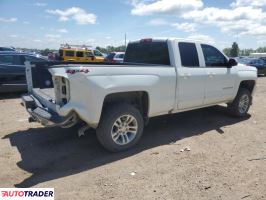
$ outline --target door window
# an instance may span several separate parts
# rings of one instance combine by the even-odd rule
[[[89,57],[93,57],[94,56],[92,52],[91,51],[87,51],[89,52],[86,52],[86,56]]]
[[[19,64],[18,57],[19,56],[13,55],[0,55],[0,64],[13,65],[17,65]]]
[[[251,64],[253,64],[259,66],[263,66],[264,65],[264,61],[259,59],[257,59],[252,61],[251,60]]]
[[[222,66],[226,67],[227,65],[227,60],[225,56],[218,50],[212,46],[203,44],[201,46],[203,53],[205,61],[205,63],[207,67],[217,67]]]
[[[65,56],[74,57],[74,51],[65,51]]]
[[[122,59],[124,58],[124,54],[120,54],[118,57]]]
[[[199,60],[197,51],[196,46],[194,43],[182,42],[181,41],[178,45],[179,47],[181,60],[182,66],[187,67],[199,67]]]
[[[34,62],[45,62],[46,60],[32,56],[25,56],[25,61]]]
[[[77,51],[76,53],[76,57],[84,57],[84,52],[80,51]]]

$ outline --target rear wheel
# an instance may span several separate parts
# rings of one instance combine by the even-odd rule
[[[96,131],[99,142],[103,145],[103,147],[110,151],[115,152],[127,150],[136,144],[142,136],[144,123],[143,118],[139,110],[133,106],[128,104],[123,104],[121,105],[117,104],[111,106],[105,110],[102,117],[99,125]]]
[[[252,99],[250,91],[244,88],[240,88],[236,97],[232,103],[228,105],[228,108],[231,114],[238,117],[242,117],[246,116],[251,104]]]

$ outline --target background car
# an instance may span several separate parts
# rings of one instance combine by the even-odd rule
[[[25,67],[24,63],[25,61],[36,62],[48,62],[48,60],[40,56],[32,54],[15,52],[16,51],[3,51],[1,52],[0,53],[0,93],[7,92],[11,92],[26,91],[27,89],[26,79],[25,74]]]
[[[238,58],[237,61],[239,63],[251,66],[256,67],[258,71],[258,74],[262,74],[266,76],[266,61],[262,59],[256,58],[252,58],[247,57],[243,58]]]
[[[262,57],[259,59],[263,59],[266,63],[266,57]]]
[[[105,58],[105,62],[116,63],[122,63],[124,58],[125,53],[123,52],[113,52],[111,53]]]
[[[61,61],[65,61],[70,62],[68,61],[87,62],[103,62],[104,60],[104,56],[100,51],[96,49],[92,49],[92,47],[90,46],[82,45],[78,45],[62,44],[59,50],[59,58],[57,58]]]

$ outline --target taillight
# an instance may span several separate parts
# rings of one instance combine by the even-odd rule
[[[69,103],[70,95],[70,87],[68,79],[67,79],[63,77],[55,76],[54,78],[55,100],[56,104],[60,105],[61,106],[65,105],[68,101]]]

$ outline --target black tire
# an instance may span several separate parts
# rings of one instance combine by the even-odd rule
[[[231,104],[228,104],[228,109],[231,115],[235,116],[236,117],[242,117],[246,116],[249,110],[252,100],[251,94],[250,91],[244,88],[240,88],[237,94],[237,95],[234,100]],[[240,104],[241,98],[248,98],[248,102],[245,109],[241,110],[241,106]]]
[[[143,133],[144,122],[143,117],[138,109],[133,106],[129,104],[114,104],[116,105],[111,105],[104,110],[98,127],[96,130],[98,140],[104,148],[112,152],[116,152],[123,151],[127,150],[135,145],[140,139]],[[112,133],[114,123],[121,117],[127,115],[129,115],[134,117],[138,127],[135,135],[133,139],[129,143],[121,145],[122,144],[117,144],[112,138],[111,131]]]

